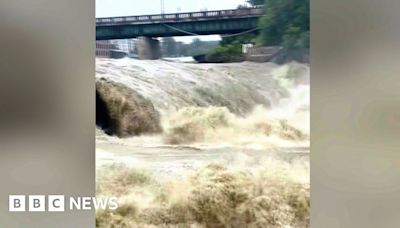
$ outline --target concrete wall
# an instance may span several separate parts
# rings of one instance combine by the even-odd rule
[[[283,64],[288,62],[295,61],[302,63],[309,63],[309,49],[298,49],[290,50],[282,47],[276,46],[271,46],[269,47],[254,47],[248,48],[245,56],[247,61],[262,62],[273,62],[279,64]]]
[[[139,37],[137,42],[137,46],[138,54],[139,59],[146,60],[152,60],[161,58],[161,53],[160,44],[158,40],[150,37]]]
[[[267,62],[269,61],[282,50],[282,47],[276,46],[272,46],[270,47],[250,47],[246,49],[246,59],[247,61],[262,62]]]

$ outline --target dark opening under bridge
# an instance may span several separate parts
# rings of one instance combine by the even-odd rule
[[[234,34],[243,32],[257,28],[258,24],[258,20],[264,13],[263,7],[257,7],[226,10],[210,11],[167,14],[154,15],[132,16],[120,17],[96,18],[96,40],[119,39],[135,38],[140,36],[151,37],[185,36],[190,35]]]

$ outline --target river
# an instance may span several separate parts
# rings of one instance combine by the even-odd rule
[[[135,205],[135,212],[130,216],[113,217],[109,223],[104,218],[110,219],[110,214],[105,212],[98,217],[98,221],[108,224],[117,224],[120,220],[126,222],[128,227],[208,227],[213,224],[217,227],[253,227],[249,224],[260,224],[274,227],[273,222],[284,223],[289,227],[305,227],[308,223],[308,206],[292,209],[304,212],[303,217],[297,218],[296,213],[276,205],[281,217],[275,217],[272,223],[267,215],[258,215],[245,224],[241,219],[230,219],[225,216],[240,217],[244,215],[234,209],[229,216],[223,212],[205,212],[203,207],[195,204],[197,200],[187,200],[198,189],[202,189],[211,179],[198,181],[198,175],[202,175],[203,170],[214,170],[213,165],[218,164],[223,172],[227,172],[238,178],[238,172],[248,172],[249,189],[244,189],[250,198],[265,197],[264,193],[256,196],[248,190],[267,183],[280,177],[279,183],[284,183],[282,187],[291,191],[298,191],[297,184],[303,186],[302,191],[295,193],[309,201],[309,90],[309,65],[291,63],[281,66],[270,63],[254,63],[250,62],[219,64],[199,64],[182,61],[164,60],[143,61],[127,58],[118,60],[96,59],[96,77],[118,82],[137,92],[150,101],[161,116],[162,133],[119,138],[105,134],[101,129],[96,129],[96,159],[98,170],[99,195],[111,192],[125,198],[121,203],[125,205]],[[127,183],[126,176],[131,173],[142,173],[147,178],[153,180],[146,184]],[[187,215],[170,214],[171,205],[183,203],[188,211],[195,210]],[[165,214],[169,218],[155,222],[152,214],[148,212]],[[162,201],[158,201],[160,192],[154,188],[162,189],[163,194],[172,194]],[[187,181],[197,176],[195,184]],[[182,195],[175,197],[175,191],[182,191]],[[274,193],[279,200],[283,200],[279,194]],[[268,175],[263,179],[258,179],[260,175]],[[218,168],[214,175],[221,174]],[[110,182],[119,187],[111,187]],[[119,188],[115,191],[106,188]],[[219,194],[218,189],[212,194]],[[209,194],[207,186],[204,191]]]

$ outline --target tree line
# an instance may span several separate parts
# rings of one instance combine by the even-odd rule
[[[237,53],[240,49],[239,44],[248,43],[252,43],[258,46],[282,46],[289,49],[305,49],[309,48],[309,0],[247,0],[247,3],[252,6],[259,5],[264,5],[266,14],[259,20],[258,31],[253,33],[235,37],[223,38],[218,49],[222,51],[227,51],[232,52],[232,49],[236,49]],[[241,5],[237,8],[248,7],[245,5]]]
[[[265,0],[265,8],[266,14],[261,18],[259,23],[260,33],[257,42],[259,46],[268,46],[279,45],[290,49],[305,48],[309,48],[309,0]],[[259,4],[261,0],[248,0],[252,4]]]
[[[193,56],[207,53],[214,49],[218,46],[219,42],[220,41],[202,41],[198,38],[193,39],[191,43],[188,43],[178,42],[172,37],[165,37],[161,39],[161,47],[162,55],[165,57],[174,57],[189,56]]]

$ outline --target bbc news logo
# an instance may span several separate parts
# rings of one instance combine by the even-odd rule
[[[118,199],[115,197],[104,197],[100,198],[92,197],[71,197],[67,198],[63,195],[48,195],[47,197],[44,195],[9,195],[9,212],[23,212],[27,211],[32,212],[63,212],[67,210],[73,211],[74,210],[82,210],[103,209],[107,209],[114,210],[118,208]]]

